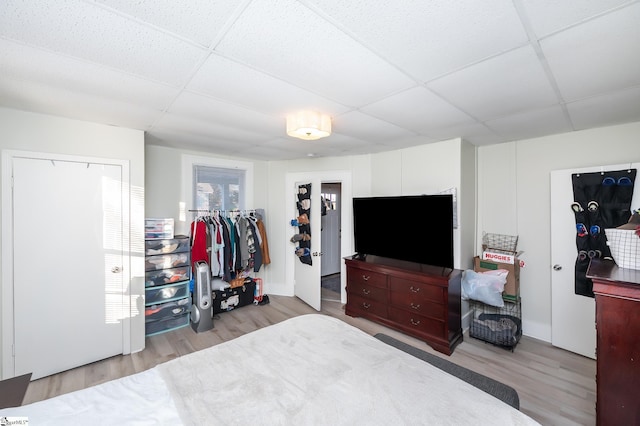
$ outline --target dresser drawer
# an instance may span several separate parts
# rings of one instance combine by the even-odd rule
[[[400,326],[413,330],[417,333],[427,334],[432,336],[445,337],[445,325],[444,321],[440,321],[420,315],[400,309],[392,307],[389,307],[389,319],[395,322]]]
[[[387,277],[385,274],[373,272],[367,270],[355,268],[347,268],[347,285],[365,285],[375,287],[383,288],[387,289]]]
[[[361,313],[374,315],[385,318],[387,317],[387,304],[378,302],[351,294],[347,295],[348,300],[347,302],[348,306],[351,311]]]
[[[391,291],[412,295],[418,301],[430,301],[440,303],[444,303],[447,295],[446,288],[436,285],[394,277],[389,277],[389,287]]]
[[[161,303],[184,298],[189,296],[189,290],[188,288],[189,282],[185,281],[180,283],[154,287],[147,287],[145,293],[145,304],[148,306],[154,304]]]
[[[392,291],[390,294],[390,304],[394,307],[404,309],[418,314],[436,318],[443,318],[445,314],[445,309],[444,305],[430,301],[411,293],[408,293]]]
[[[386,288],[375,287],[368,284],[358,283],[347,283],[347,290],[348,294],[361,297],[366,299],[383,303],[387,303],[388,299],[387,295],[388,291]]]

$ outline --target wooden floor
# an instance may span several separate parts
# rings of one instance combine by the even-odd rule
[[[450,357],[435,352],[423,342],[364,319],[347,317],[344,313],[343,306],[338,302],[322,300],[322,313],[338,318],[371,334],[381,332],[509,385],[519,391],[521,410],[544,425],[595,425],[595,361],[554,347],[524,336],[513,352],[497,347],[467,336]],[[224,313],[215,318],[213,330],[197,334],[189,327],[146,338],[146,350],[135,354],[115,357],[34,381],[30,384],[24,403],[37,401],[90,386],[145,370],[165,361],[229,340],[244,334],[298,315],[317,312],[296,298],[270,295],[271,303],[263,306],[248,306]]]

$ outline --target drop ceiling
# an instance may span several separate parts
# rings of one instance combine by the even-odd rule
[[[478,146],[591,128],[640,121],[640,1],[600,0],[298,0],[94,0],[3,0],[0,4],[0,106],[137,129],[145,131],[145,143],[252,159],[275,160],[374,153],[460,137]],[[285,116],[303,108],[331,114],[334,132],[329,138],[312,141],[296,140],[285,135]]]

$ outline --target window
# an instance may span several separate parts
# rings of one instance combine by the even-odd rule
[[[199,210],[233,210],[244,209],[243,195],[245,184],[245,170],[197,165],[193,165],[193,199],[195,202],[195,208]]]
[[[181,222],[191,221],[195,215],[187,213],[195,209],[213,210],[218,209],[223,210],[244,209],[253,208],[253,163],[230,159],[223,159],[198,155],[182,154],[182,186],[179,217]]]
[[[321,195],[322,199],[325,204],[327,210],[337,210],[337,198],[335,193],[322,193]]]

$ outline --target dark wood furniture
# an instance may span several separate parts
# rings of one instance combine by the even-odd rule
[[[5,408],[21,406],[31,379],[32,373],[30,373],[19,376],[0,381],[0,409]]]
[[[593,280],[593,291],[595,295],[597,339],[597,374],[596,417],[598,425],[640,425],[640,271],[620,268],[611,261],[593,259],[586,275]]]
[[[347,274],[347,295],[346,314],[355,317],[362,317],[398,330],[425,341],[437,351],[450,355],[463,338],[461,324],[461,270],[451,269],[412,263],[374,256],[368,256],[364,259],[352,258],[345,258]]]

